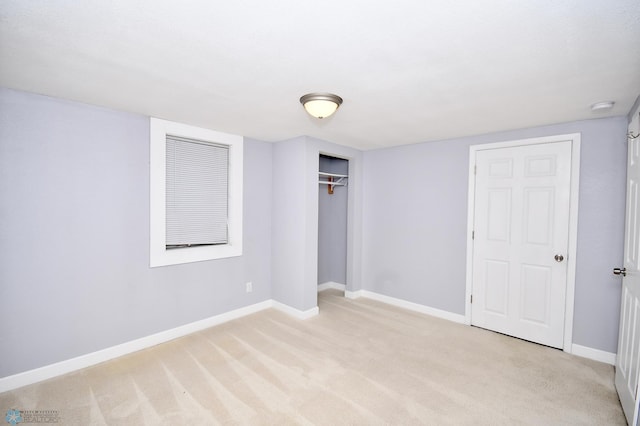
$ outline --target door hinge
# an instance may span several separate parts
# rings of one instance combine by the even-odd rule
[[[470,302],[472,305],[473,301],[473,295],[471,295],[470,298]]]
[[[472,240],[474,240],[475,236],[475,232],[476,231],[472,230]]]
[[[478,174],[477,173],[477,165],[474,165],[474,175]]]

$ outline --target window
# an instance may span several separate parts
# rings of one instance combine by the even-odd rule
[[[218,132],[159,119],[151,118],[150,123],[150,266],[153,267],[238,256],[242,255],[242,137]]]
[[[227,218],[228,208],[228,146],[167,135],[166,140],[166,249],[179,248],[202,245],[228,244]]]

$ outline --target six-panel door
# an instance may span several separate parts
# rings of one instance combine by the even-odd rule
[[[566,293],[571,171],[571,141],[565,141],[505,148],[481,150],[476,153],[476,178],[474,224],[472,324],[478,326],[561,349],[563,345]]]

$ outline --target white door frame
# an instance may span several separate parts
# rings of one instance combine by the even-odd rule
[[[567,256],[567,279],[563,349],[565,352],[572,353],[572,342],[575,284],[577,241],[578,219],[578,201],[580,157],[580,149],[581,137],[580,133],[567,134],[476,145],[470,146],[469,157],[468,211],[467,227],[466,290],[465,313],[465,324],[471,325],[471,300],[473,281],[473,240],[472,235],[474,228],[475,198],[475,158],[478,151],[490,149],[495,149],[567,141],[571,141],[571,168],[569,230],[569,242]]]

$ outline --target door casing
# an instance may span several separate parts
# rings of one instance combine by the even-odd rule
[[[576,266],[578,215],[579,179],[580,159],[580,146],[581,138],[579,133],[567,134],[476,145],[470,146],[469,155],[468,213],[467,222],[466,294],[465,309],[465,324],[471,325],[471,296],[473,292],[473,237],[475,210],[475,163],[476,153],[481,150],[507,148],[564,141],[571,141],[571,167],[569,229],[569,239],[567,256],[567,279],[563,347],[564,352],[572,353],[572,340]]]

